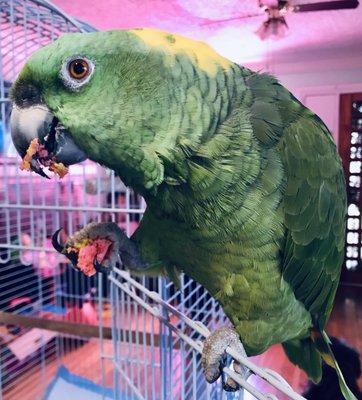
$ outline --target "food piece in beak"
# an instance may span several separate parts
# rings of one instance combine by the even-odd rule
[[[76,145],[71,134],[44,104],[39,104],[28,107],[23,107],[13,106],[11,117],[11,134],[14,145],[23,160],[21,168],[25,170],[31,170],[47,178],[47,176],[43,170],[44,166],[57,175],[62,178],[67,174],[69,165],[75,164],[83,161],[87,158],[85,153]]]
[[[49,153],[45,146],[39,143],[38,138],[32,139],[20,166],[20,169],[29,171],[32,170],[39,173],[43,176],[48,177],[44,172],[41,167],[37,162],[37,159],[41,165],[48,166],[49,170],[53,172],[61,178],[62,178],[67,174],[69,169],[62,163],[55,162],[53,158],[49,157]]]
[[[52,163],[49,167],[50,171],[54,172],[57,175],[61,178],[63,178],[69,172],[69,168],[67,167],[62,163],[60,163],[52,162]]]
[[[25,170],[29,171],[31,169],[31,165],[33,157],[37,154],[40,145],[38,139],[34,138],[30,143],[25,155],[22,160],[20,167],[21,170]]]

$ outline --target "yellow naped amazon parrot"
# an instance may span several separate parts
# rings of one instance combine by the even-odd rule
[[[221,304],[234,327],[217,330],[206,340],[202,361],[207,381],[211,382],[219,378],[225,347],[239,339],[249,356],[259,354],[275,343],[281,343],[289,359],[304,370],[315,381],[320,381],[322,359],[336,368],[345,399],[355,399],[346,385],[332,353],[324,328],[330,314],[339,279],[344,252],[346,203],[345,185],[341,162],[329,131],[319,117],[305,107],[272,76],[251,71],[220,56],[205,44],[172,34],[150,29],[136,29],[104,32],[67,34],[33,54],[14,83],[11,94],[14,105],[11,124],[13,141],[28,168],[45,176],[43,166],[55,170],[88,158],[115,171],[125,183],[145,197],[147,209],[135,234],[129,240],[115,224],[90,224],[62,245],[54,238],[55,247],[67,255],[78,269],[81,250],[94,243],[101,248],[107,240],[109,247],[102,264],[95,258],[93,267],[98,271],[109,271],[119,255],[125,267],[144,273],[166,273],[174,280],[181,270],[203,285]],[[235,381],[229,380],[225,389],[236,389]]]

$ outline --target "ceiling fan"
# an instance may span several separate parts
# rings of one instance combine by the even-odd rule
[[[285,19],[285,15],[292,12],[296,13],[305,12],[328,11],[334,10],[351,9],[357,8],[359,4],[359,0],[337,0],[297,4],[292,4],[290,0],[259,0],[258,2],[261,10],[267,14],[267,18],[258,29],[255,33],[259,36],[262,41],[271,38],[281,38],[285,36],[288,30],[288,26]],[[226,19],[206,22],[204,25],[210,25],[224,23],[241,19],[261,16],[263,14],[255,13],[256,14],[241,15]]]

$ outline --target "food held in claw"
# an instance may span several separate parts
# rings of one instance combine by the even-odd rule
[[[96,258],[99,263],[102,263],[106,256],[112,244],[112,241],[105,239],[99,239],[91,240],[93,239],[88,239],[79,246],[72,248],[71,247],[67,249],[68,252],[73,251],[78,251],[78,262],[77,266],[85,275],[90,276],[95,275],[96,271],[94,267],[94,259]]]
[[[61,178],[62,178],[68,173],[69,169],[63,163],[59,163],[55,162],[52,158],[49,158],[49,153],[45,146],[40,143],[39,142],[38,138],[34,138],[30,143],[25,155],[22,160],[20,167],[21,170],[31,171],[31,164],[32,160],[37,160],[43,165],[49,168],[49,170],[53,172]]]

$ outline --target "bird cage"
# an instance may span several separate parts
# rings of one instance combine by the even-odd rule
[[[0,373],[0,400],[36,400],[71,399],[64,391],[64,382],[72,387],[75,398],[109,399],[122,400],[137,399],[142,400],[241,399],[245,395],[242,391],[228,394],[222,390],[220,382],[210,385],[206,383],[201,370],[202,341],[211,331],[227,322],[220,305],[198,284],[182,274],[180,289],[165,278],[132,278],[127,272],[117,268],[107,277],[101,275],[87,278],[70,267],[69,262],[53,250],[50,239],[53,232],[62,226],[64,235],[70,235],[91,221],[115,221],[129,236],[135,231],[145,209],[144,200],[127,188],[114,174],[89,161],[70,167],[70,173],[63,179],[46,181],[37,175],[19,171],[19,160],[10,144],[9,135],[10,102],[8,97],[10,85],[31,53],[67,32],[87,32],[93,30],[89,25],[68,16],[51,4],[43,0],[0,0],[0,145]],[[229,349],[228,353],[289,397],[302,400],[275,372],[259,368],[249,360]],[[232,376],[258,399],[275,399],[275,395],[265,395],[227,366],[224,373]],[[93,397],[74,394],[85,388],[90,391]]]
[[[63,33],[93,30],[90,26],[67,16],[60,10],[45,1],[0,0],[0,114],[1,118],[0,129],[0,290],[0,398],[5,400],[28,399],[43,399],[48,385],[54,378],[61,365],[74,374],[99,382],[101,374],[99,339],[99,315],[107,314],[106,301],[102,302],[105,308],[99,311],[99,299],[107,296],[108,290],[105,280],[97,277],[89,279],[71,269],[64,259],[52,249],[50,236],[61,225],[66,233],[70,234],[92,220],[116,220],[130,233],[134,224],[139,220],[142,206],[141,199],[134,197],[114,175],[89,162],[76,167],[71,172],[70,179],[45,181],[36,175],[19,171],[19,161],[9,139],[9,119],[10,113],[9,88],[29,56],[36,50],[54,40]],[[90,333],[67,333],[66,326],[81,329],[87,327],[94,328]],[[53,331],[39,328],[44,322],[53,324]],[[85,360],[85,365],[78,360]]]

